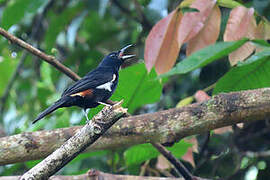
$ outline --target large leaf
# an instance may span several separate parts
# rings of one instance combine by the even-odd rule
[[[261,20],[257,27],[256,32],[256,36],[254,36],[258,39],[263,39],[267,40],[270,39],[270,27],[269,22],[267,22],[263,20]]]
[[[251,39],[255,38],[256,31],[257,25],[256,26],[256,21],[253,15],[254,11],[253,7],[249,9],[242,6],[240,6],[235,8],[231,11],[230,16],[228,20],[224,35],[224,41],[233,41],[241,39],[244,37],[247,37]],[[242,61],[248,57],[255,49],[255,47],[251,42],[247,42],[247,43],[237,50],[233,52],[229,55],[229,58],[231,65],[235,65],[238,61]]]
[[[136,164],[139,164],[147,160],[149,160],[153,158],[156,158],[159,154],[159,153],[151,144],[147,143],[148,144],[142,144],[134,146],[126,150],[124,154],[125,159],[128,166]],[[188,148],[192,146],[193,145],[184,141],[179,141],[181,142],[176,143],[171,147],[167,148],[175,157],[179,158],[184,155],[187,151]]]
[[[15,1],[9,1],[9,2],[3,13],[2,20],[2,27],[6,29],[7,29],[13,25],[19,23],[24,17],[26,13],[31,13],[35,14],[40,6],[43,4],[47,3],[48,0],[33,0],[35,1],[29,0],[17,0]]]
[[[239,66],[233,68],[220,79],[217,83],[213,93],[216,94],[222,92],[227,92],[243,90],[254,89],[258,88],[269,87],[270,85],[270,75],[269,71],[270,67],[270,49],[266,49],[252,56],[243,63],[239,64]]]
[[[167,16],[161,20],[153,27],[148,36],[145,43],[145,54],[144,52],[145,63],[148,70],[149,71],[151,70],[153,66],[155,66],[157,73],[160,74],[164,73],[170,70],[173,66],[178,56],[181,45],[180,43],[179,45],[176,39],[177,35],[177,28],[180,22],[182,15],[180,11],[176,10],[172,12]]]
[[[158,22],[153,28],[149,34],[146,40],[145,47],[145,53],[144,55],[147,68],[149,72],[154,65],[158,74],[162,74],[168,72],[173,66],[178,56],[182,44],[188,41],[199,33],[199,32],[204,26],[204,24],[208,18],[216,2],[215,0],[195,0],[190,6],[190,8],[196,9],[200,12],[187,12],[183,15],[178,8],[173,11],[167,16]],[[186,5],[189,1],[185,3]]]
[[[145,161],[150,159],[155,158],[159,155],[159,153],[152,145],[148,143],[149,144],[142,144],[134,146],[126,150],[124,154],[125,159],[128,166],[135,164],[139,164]]]
[[[187,56],[188,56],[194,52],[205,47],[215,43],[218,38],[220,29],[221,17],[221,13],[219,7],[216,5],[212,10],[212,11],[205,23],[205,24],[202,30],[194,37],[189,41],[187,47],[186,52]]]
[[[201,31],[204,26],[206,21],[209,17],[216,2],[215,0],[196,0],[189,6],[192,8],[198,9],[200,11],[198,12],[193,12],[185,13],[181,21],[178,29],[177,40],[179,44],[182,44],[188,41],[194,37]]]
[[[119,100],[123,99],[125,101],[124,102],[123,106],[127,107],[130,113],[134,112],[135,109],[145,104],[153,103],[159,100],[161,95],[162,87],[161,83],[156,79],[157,75],[153,70],[150,74],[148,74],[144,64],[137,64],[124,69],[120,71],[119,78],[119,83],[115,93],[114,94],[112,98],[112,100]]]
[[[242,39],[242,40],[230,42],[219,42],[213,45],[211,45],[196,52],[177,64],[176,67],[167,73],[160,76],[161,77],[165,77],[177,74],[183,74],[191,71],[204,66],[214,61],[224,57],[241,46],[249,40],[247,39]]]

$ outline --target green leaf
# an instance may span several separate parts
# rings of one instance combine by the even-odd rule
[[[192,147],[192,144],[184,141],[182,140],[183,141],[179,141],[179,142],[174,144],[172,147],[168,147],[167,149],[177,158],[181,158],[187,151],[189,147]]]
[[[159,100],[161,95],[162,90],[162,86],[160,82],[156,79],[157,75],[153,70],[150,74],[148,74],[144,64],[138,64],[131,66],[120,71],[119,76],[119,81],[117,89],[112,98],[112,100],[116,100],[118,101],[124,98],[124,102],[123,106],[128,108],[129,112],[131,113],[139,107],[146,104],[153,103]]]
[[[269,44],[266,40],[260,39],[255,39],[250,41],[256,45],[264,47],[270,47],[270,42]]]
[[[109,153],[108,152],[107,150],[99,150],[101,151],[88,152],[79,154],[79,155],[70,162],[70,164],[73,163],[80,161],[81,161],[88,158],[101,156],[105,156]]]
[[[126,161],[127,166],[129,166],[135,164],[139,164],[145,161],[150,159],[155,158],[159,155],[159,153],[151,144],[147,143],[148,144],[142,144],[134,146],[128,149],[124,152],[124,156]]]
[[[35,166],[43,160],[32,160],[30,161],[25,162],[26,167],[29,169],[33,168]]]
[[[214,61],[224,57],[228,55],[228,54],[242,46],[242,45],[248,41],[248,40],[249,39],[245,38],[243,39],[238,41],[226,42],[219,42],[213,45],[211,45],[196,52],[192,54],[179,63],[172,69],[168,72],[160,76],[161,77],[166,77],[177,74],[183,74],[204,66]]]
[[[9,2],[7,6],[4,10],[2,18],[2,27],[6,29],[10,28],[13,24],[16,24],[20,22],[24,17],[26,13],[31,13],[35,14],[40,6],[43,4],[47,3],[48,0],[33,0],[35,1],[29,0],[14,0]]]
[[[217,94],[221,92],[227,92],[243,90],[254,89],[258,88],[269,87],[270,85],[270,75],[269,71],[270,67],[270,49],[266,49],[252,56],[244,62],[243,63],[239,63],[238,66],[233,68],[221,78],[220,79],[217,83],[213,92],[213,94]]]
[[[188,97],[183,99],[178,102],[176,106],[177,108],[185,106],[189,104],[191,104],[194,99],[194,97],[192,96],[190,97]]]
[[[1,172],[1,177],[4,176],[10,176],[16,174],[16,172],[20,171],[23,167],[23,163],[17,163],[15,164],[11,164],[7,166],[3,166],[1,167],[5,167],[5,168],[3,172]]]
[[[195,8],[186,7],[182,7],[180,8],[182,13],[184,14],[190,12],[201,12],[199,10]]]
[[[238,6],[244,6],[242,4],[236,1],[232,0],[218,0],[217,2],[219,6],[225,7],[228,8],[234,8]]]
[[[160,154],[151,144],[147,143],[148,144],[142,144],[134,146],[128,149],[124,152],[124,156],[126,161],[126,164],[129,166],[142,163],[142,162],[155,158]],[[179,141],[181,142],[176,143],[171,147],[167,148],[176,158],[180,158],[181,157],[187,152],[188,148],[192,146],[193,145],[184,141]]]

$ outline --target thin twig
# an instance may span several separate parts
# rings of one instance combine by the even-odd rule
[[[75,81],[80,79],[80,77],[75,73],[67,67],[60,63],[54,56],[48,55],[39,50],[31,45],[22,40],[18,38],[6,31],[2,28],[0,28],[0,34],[13,43],[14,43],[25,49],[31,53],[44,60],[55,67],[56,68],[60,71],[62,72]]]
[[[27,172],[20,178],[21,180],[40,179],[47,179],[54,174],[87,148],[88,146],[92,144],[112,126],[116,122],[122,117],[124,116],[127,110],[121,107],[122,101],[114,106],[107,106],[82,128],[73,136],[67,141],[58,149],[41,162]]]
[[[178,159],[173,156],[170,151],[168,151],[165,147],[158,143],[152,143],[152,144],[163,156],[167,158],[167,160],[173,164],[178,171],[185,179],[186,180],[193,180],[193,176]]]

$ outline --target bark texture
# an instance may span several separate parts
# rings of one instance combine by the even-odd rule
[[[93,144],[89,150],[111,149],[149,142],[158,143],[172,143],[177,141],[184,137],[209,131],[218,128],[242,122],[248,122],[263,119],[270,116],[270,87],[261,89],[219,94],[206,101],[189,105],[185,107],[172,109],[120,119],[117,123],[104,134],[101,139]],[[42,131],[20,134],[12,136],[0,138],[0,165],[30,160],[43,158],[59,147],[77,131],[81,127],[72,127],[70,128],[58,129],[50,131]]]

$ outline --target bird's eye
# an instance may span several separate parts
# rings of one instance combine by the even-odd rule
[[[113,54],[109,56],[112,58],[114,58],[116,56]]]

